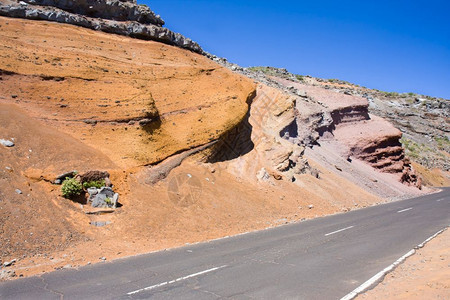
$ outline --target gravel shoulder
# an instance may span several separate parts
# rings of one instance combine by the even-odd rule
[[[409,258],[394,271],[386,276],[384,280],[373,289],[365,293],[358,296],[357,299],[450,299],[450,231],[448,229],[431,241]]]

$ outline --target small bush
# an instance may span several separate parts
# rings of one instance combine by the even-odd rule
[[[306,81],[305,80],[305,77],[302,75],[295,75],[295,76],[297,79],[298,80],[302,82]]]
[[[399,93],[395,92],[384,92],[385,96],[391,98],[395,98],[399,97]]]
[[[67,198],[71,198],[75,196],[78,196],[82,193],[83,189],[81,183],[74,178],[67,178],[69,179],[65,179],[63,183],[61,188],[63,197]]]
[[[83,187],[86,189],[93,187],[98,188],[104,187],[105,185],[105,180],[100,180],[96,181],[88,181],[83,183]]]
[[[445,136],[443,137],[436,137],[435,139],[438,145],[439,150],[447,150],[445,149],[450,148],[450,140]]]

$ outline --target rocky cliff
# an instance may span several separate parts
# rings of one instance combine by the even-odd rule
[[[190,39],[163,27],[164,21],[145,5],[137,5],[135,1],[126,1],[118,0],[108,1],[104,0],[94,1],[83,0],[79,1],[67,0],[63,1],[49,0],[30,0],[26,1],[6,0],[0,0],[0,15],[2,16],[35,20],[42,20],[75,25],[104,32],[118,34],[146,40],[152,40],[183,48],[199,53],[204,53],[199,45]]]
[[[203,56],[200,48],[162,27],[162,19],[133,1],[1,1],[0,11],[10,17],[0,17],[0,221],[0,262],[17,260],[12,268],[20,275],[28,276],[63,267],[67,268],[212,239],[345,211],[427,192],[414,187],[419,185],[399,143],[400,132],[385,121],[370,114],[370,99],[311,83],[280,69],[244,69],[211,55]],[[115,210],[95,211],[86,200],[90,190],[74,199],[65,199],[55,179],[74,171],[91,174],[109,174],[108,181],[121,198]],[[414,186],[403,185],[401,180]]]
[[[383,172],[397,174],[398,181],[421,188],[421,180],[414,171],[409,159],[405,157],[405,153],[400,141],[402,133],[385,120],[369,114],[369,101],[365,98],[348,93],[342,93],[316,85],[310,84],[283,69],[267,68],[255,68],[245,69],[229,64],[225,60],[215,59],[238,72],[278,89],[295,98],[295,116],[294,121],[280,131],[280,136],[293,143],[308,146],[323,146],[328,143],[338,153],[350,162],[355,158],[364,161],[372,167]]]
[[[103,33],[93,35],[93,31],[69,25],[0,17],[0,52],[0,102],[15,102],[36,117],[98,149],[111,156],[116,163],[125,167],[154,164],[177,152],[197,147],[213,141],[237,125],[245,117],[255,86],[250,79],[235,74],[196,53],[152,41],[144,41]]]

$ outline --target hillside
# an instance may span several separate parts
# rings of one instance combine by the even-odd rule
[[[314,87],[343,94],[343,99],[349,95],[365,98],[369,104],[368,109],[369,113],[387,120],[397,128],[401,134],[400,142],[405,150],[406,156],[410,159],[415,170],[419,173],[425,185],[432,186],[448,186],[450,182],[450,172],[449,113],[449,100],[411,93],[385,92],[364,87],[336,79],[321,79],[303,75],[293,74],[284,69],[280,69],[268,67],[260,67],[242,68],[223,59],[215,58],[221,64],[233,70],[246,76],[276,87],[290,93],[296,92],[291,86],[298,84],[304,87],[299,89],[306,91]],[[280,86],[279,79],[285,80],[290,86]]]
[[[427,181],[423,185],[400,142],[401,132],[383,118],[372,114],[371,101],[359,94],[326,87],[317,79],[300,80],[292,75],[240,68],[208,54],[192,41],[163,27],[164,21],[147,7],[138,6],[135,1],[114,1],[114,9],[106,1],[97,1],[98,7],[86,6],[87,1],[79,1],[80,7],[66,6],[74,1],[0,1],[0,155],[0,263],[17,259],[5,277],[27,276],[64,267],[69,268],[83,265],[281,225],[432,192]],[[61,182],[68,178],[77,181],[85,189],[75,197],[63,197]],[[112,190],[103,207],[95,207],[94,203],[105,187]],[[102,189],[84,186],[92,183],[86,174],[108,174],[98,178]],[[432,175],[437,184],[445,184],[445,173]],[[138,27],[144,34],[135,34]],[[114,196],[114,205],[108,205]]]

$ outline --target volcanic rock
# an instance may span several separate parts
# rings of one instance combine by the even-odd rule
[[[147,40],[153,40],[190,50],[199,53],[204,53],[198,44],[190,39],[161,26],[164,25],[164,21],[145,5],[138,5],[133,1],[125,1],[115,0],[109,1],[101,0],[97,1],[77,0],[66,0],[62,1],[52,0],[29,0],[25,2],[12,0],[0,0],[0,16],[29,19],[34,20],[42,20],[75,25],[91,29]]]

